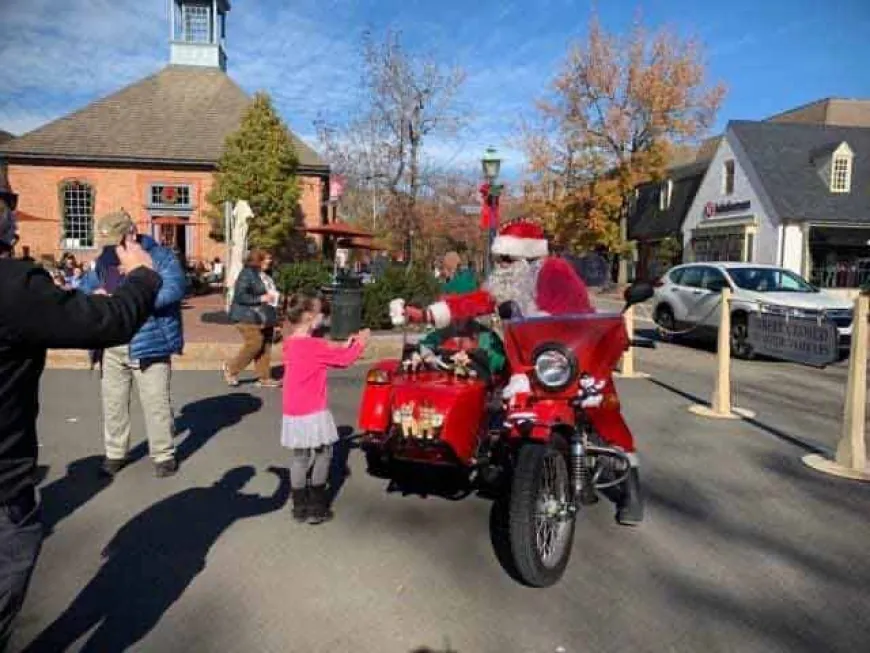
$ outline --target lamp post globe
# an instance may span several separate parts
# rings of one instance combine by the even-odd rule
[[[501,163],[501,159],[498,155],[497,150],[491,146],[487,148],[481,161],[484,178],[491,184],[495,182],[499,175]]]

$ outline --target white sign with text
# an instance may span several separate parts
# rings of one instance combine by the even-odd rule
[[[791,317],[783,315],[760,313],[753,313],[749,315],[748,328],[748,336],[749,342],[757,354],[816,367],[823,367],[837,360],[839,352],[837,327],[832,322],[825,320],[820,321],[814,318]]]

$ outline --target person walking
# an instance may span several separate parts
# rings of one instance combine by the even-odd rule
[[[233,299],[229,314],[230,319],[237,324],[237,328],[242,336],[243,343],[235,357],[223,365],[224,380],[232,387],[238,386],[240,373],[253,361],[257,378],[257,386],[268,388],[280,387],[281,383],[271,378],[271,350],[275,335],[275,328],[278,322],[278,307],[281,297],[270,274],[273,262],[272,255],[260,250],[253,250],[249,255],[244,268],[239,274],[234,287]]]
[[[49,347],[88,349],[112,346],[129,341],[150,315],[162,281],[152,268],[154,262],[137,242],[116,243],[115,251],[128,282],[112,297],[89,297],[81,293],[59,289],[46,270],[32,262],[14,259],[14,249],[18,240],[15,216],[18,198],[9,185],[4,169],[0,168],[0,651],[6,650],[16,617],[22,606],[44,537],[39,502],[36,494],[38,449],[37,428],[39,385]]]
[[[291,297],[287,310],[288,334],[284,342],[283,353],[285,372],[281,444],[291,450],[290,477],[293,503],[292,516],[297,521],[318,524],[332,518],[326,484],[331,460],[333,444],[338,441],[338,432],[332,415],[327,406],[327,369],[347,367],[360,358],[367,344],[370,334],[369,330],[364,330],[351,337],[341,345],[311,336],[324,319],[321,302],[317,297],[301,294]]]
[[[131,435],[130,406],[133,384],[135,380],[143,412],[150,455],[155,467],[155,476],[166,477],[175,474],[178,468],[173,438],[175,432],[170,393],[171,357],[181,353],[184,345],[181,306],[186,284],[183,268],[172,251],[159,245],[149,236],[139,235],[132,217],[123,210],[100,217],[95,226],[97,245],[105,248],[96,261],[95,267],[82,279],[80,287],[84,292],[111,295],[124,285],[126,279],[111,244],[127,239],[138,243],[153,258],[154,268],[162,280],[162,286],[155,302],[155,311],[127,345],[111,347],[102,351],[101,386],[105,457],[101,469],[103,474],[112,477],[126,467]]]

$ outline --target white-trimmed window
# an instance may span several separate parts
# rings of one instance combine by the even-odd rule
[[[149,207],[155,208],[188,209],[192,208],[191,201],[191,189],[190,185],[162,184],[152,184],[149,189]]]
[[[659,192],[659,209],[663,211],[670,209],[673,189],[673,181],[669,179],[661,184]]]
[[[92,186],[86,183],[77,181],[67,181],[62,184],[60,190],[60,197],[62,205],[62,245],[64,249],[86,249],[94,247],[94,192]]]
[[[183,28],[183,40],[187,42],[198,43],[212,43],[211,6],[207,5],[191,4],[184,4],[182,8]]]
[[[723,163],[723,170],[722,193],[726,195],[730,195],[734,193],[735,179],[735,164],[734,160],[730,159]]]
[[[851,179],[852,157],[847,154],[838,154],[833,157],[831,169],[831,179],[830,188],[832,193],[847,193],[850,191]]]

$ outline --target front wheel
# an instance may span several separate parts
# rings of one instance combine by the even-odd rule
[[[748,319],[745,315],[739,314],[732,317],[730,340],[731,353],[735,358],[745,360],[751,360],[756,356],[753,348],[749,341],[748,328]]]
[[[522,582],[532,587],[546,587],[555,584],[562,576],[569,560],[574,536],[575,522],[572,506],[570,477],[565,455],[550,446],[538,444],[527,444],[521,448],[513,475],[509,511],[509,535],[511,554],[517,574]]]

